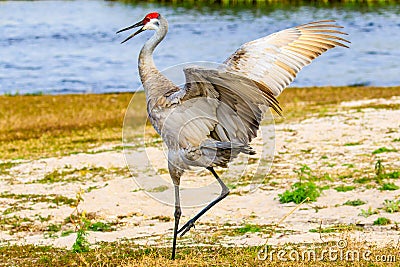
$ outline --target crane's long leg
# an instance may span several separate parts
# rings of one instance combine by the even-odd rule
[[[213,174],[219,183],[222,189],[221,194],[213,201],[204,208],[196,215],[191,219],[180,229],[179,229],[178,233],[182,232],[181,236],[182,236],[187,232],[193,227],[194,227],[194,223],[206,212],[220,201],[226,197],[229,193],[230,192],[228,188],[219,177],[215,171],[212,167],[208,167],[207,169]]]
[[[181,215],[180,199],[179,192],[179,185],[174,184],[175,198],[175,211],[174,215],[175,219],[174,232],[173,241],[172,254],[171,259],[173,260],[175,259],[176,245],[176,241],[178,232],[179,222]]]

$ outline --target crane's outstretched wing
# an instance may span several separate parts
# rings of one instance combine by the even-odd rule
[[[335,35],[343,33],[331,28],[342,28],[328,22],[334,22],[329,20],[310,23],[285,30],[245,44],[226,60],[225,65],[218,70],[195,67],[189,67],[185,69],[186,83],[183,88],[169,92],[165,95],[165,106],[173,107],[168,117],[168,123],[164,123],[164,133],[171,135],[164,140],[175,140],[171,144],[177,144],[180,155],[187,160],[192,161],[189,165],[212,166],[210,165],[224,166],[241,152],[249,154],[253,152],[249,144],[256,135],[266,110],[270,107],[280,114],[281,109],[275,97],[293,80],[300,69],[311,62],[315,58],[327,50],[336,46],[346,46],[339,41],[346,42],[348,41]]]
[[[278,96],[294,79],[299,71],[305,66],[309,64],[317,57],[326,51],[337,46],[348,47],[342,42],[349,43],[349,41],[336,35],[345,35],[346,33],[336,30],[344,27],[333,24],[334,20],[323,20],[301,25],[274,33],[270,35],[244,44],[224,62],[227,66],[227,70],[236,72],[265,86],[271,90],[274,96]]]

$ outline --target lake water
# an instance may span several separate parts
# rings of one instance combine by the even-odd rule
[[[400,6],[394,6],[364,12],[345,9],[330,8],[299,7],[282,10],[266,11],[252,9],[232,10],[220,10],[175,8],[148,4],[138,5],[129,5],[116,2],[94,1],[0,1],[0,94],[22,94],[42,92],[46,94],[124,92],[137,90],[140,85],[137,69],[137,59],[140,48],[153,32],[145,32],[123,45],[119,44],[129,33],[115,35],[116,30],[136,22],[149,12],[158,11],[168,19],[170,25],[168,37],[158,46],[154,56],[157,67],[163,69],[176,64],[193,61],[203,61],[222,62],[243,43],[295,25],[321,19],[335,19],[344,26],[351,44],[351,49],[337,48],[325,54],[300,72],[293,86],[349,85],[359,84],[383,86],[400,85]]]

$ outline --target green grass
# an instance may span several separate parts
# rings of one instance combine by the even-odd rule
[[[340,186],[333,188],[338,192],[346,192],[354,190],[357,187],[353,186],[340,185]]]
[[[156,187],[149,190],[149,192],[163,192],[167,190],[168,190],[169,187],[165,185],[161,185],[161,186]]]
[[[391,152],[397,152],[397,149],[391,148],[382,147],[380,148],[379,148],[373,151],[372,154],[377,154]]]
[[[372,181],[372,179],[367,177],[361,177],[363,178],[354,179],[354,181],[355,183],[364,184],[368,183]]]
[[[381,190],[385,190],[389,191],[398,190],[400,187],[396,185],[393,183],[385,183],[382,185],[383,186],[378,189]]]
[[[371,208],[373,207],[369,207],[367,210],[361,209],[361,213],[359,215],[367,218],[368,217],[375,214],[378,214],[378,211],[374,209]]]
[[[336,229],[333,227],[329,227],[325,228],[311,229],[310,228],[309,232],[314,233],[329,233],[336,232]]]
[[[380,217],[376,219],[373,223],[375,225],[386,225],[391,223],[391,220],[387,218],[383,217]]]
[[[280,203],[286,203],[293,202],[297,204],[301,203],[303,201],[308,197],[310,201],[316,201],[317,199],[320,195],[320,189],[312,182],[305,182],[301,183],[297,182],[298,183],[293,184],[291,188],[291,190],[287,190],[283,193],[278,195]]]
[[[348,201],[347,200],[344,204],[343,202],[343,205],[354,206],[358,206],[366,204],[367,203],[359,199],[356,200]]]
[[[1,163],[0,164],[0,175],[10,174],[9,173],[9,169],[13,167],[18,164],[11,162],[3,162]]]
[[[400,178],[400,171],[393,171],[393,172],[382,174],[381,175],[382,178],[385,178],[396,179]]]
[[[357,225],[351,224],[339,224],[337,225],[324,228],[320,227],[315,229],[310,229],[309,232],[316,233],[333,233],[350,231],[357,230],[362,230],[362,228],[355,226]]]
[[[261,231],[261,227],[257,225],[247,224],[242,227],[235,229],[236,232],[240,234],[244,234],[249,232],[252,233],[259,232]]]
[[[46,184],[51,183],[66,182],[64,183],[71,182],[78,182],[87,181],[88,177],[99,176],[104,178],[108,177],[112,174],[116,174],[124,176],[129,176],[129,170],[126,168],[108,168],[92,166],[90,167],[84,167],[79,169],[65,170],[55,170],[47,174],[41,179],[36,180],[32,183],[41,183]]]
[[[1,216],[0,219],[0,230],[3,231],[9,231],[9,234],[13,234],[20,231],[29,231],[34,229],[33,225],[35,221],[31,218],[23,217],[15,215],[12,216]]]
[[[57,232],[61,230],[61,225],[53,224],[49,224],[47,227],[47,231],[52,232]]]
[[[342,166],[345,166],[349,168],[353,168],[356,166],[354,164],[348,163],[344,163],[346,164],[342,164]]]
[[[73,230],[65,230],[67,231],[64,231],[61,233],[61,237],[69,236],[71,234],[76,232]]]
[[[399,212],[400,210],[400,200],[385,200],[383,210],[390,213]]]
[[[93,224],[92,222],[88,228],[88,230],[92,231],[105,232],[110,232],[111,230],[111,225],[109,223],[99,222],[94,222]]]
[[[81,229],[80,228],[77,232],[77,237],[72,247],[72,252],[79,253],[85,252],[89,252],[90,250],[90,244],[87,240],[87,236],[88,234],[85,230]]]
[[[353,146],[360,145],[363,143],[359,142],[350,142],[343,145],[346,146]]]

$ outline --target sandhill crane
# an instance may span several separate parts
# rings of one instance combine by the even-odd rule
[[[214,167],[227,167],[228,163],[240,153],[251,154],[255,153],[249,144],[256,135],[264,113],[269,106],[279,114],[281,109],[276,98],[294,79],[297,73],[314,59],[326,51],[337,46],[348,47],[343,43],[350,42],[338,36],[346,33],[337,30],[344,27],[333,24],[334,20],[323,20],[296,26],[244,44],[224,62],[223,67],[218,69],[208,69],[193,66],[185,68],[186,84],[180,88],[163,75],[155,66],[152,55],[154,50],[167,34],[168,28],[167,20],[157,12],[148,14],[138,23],[118,31],[118,33],[138,27],[142,27],[125,39],[122,44],[145,30],[154,30],[155,34],[146,42],[140,52],[138,64],[140,76],[146,95],[148,117],[154,127],[168,147],[168,169],[174,185],[175,199],[175,222],[173,234],[172,260],[175,256],[177,234],[183,236],[203,214],[229,194],[229,189],[215,172]],[[199,166],[208,169],[215,177],[222,189],[220,195],[178,230],[181,213],[179,189],[181,175],[191,166]]]

